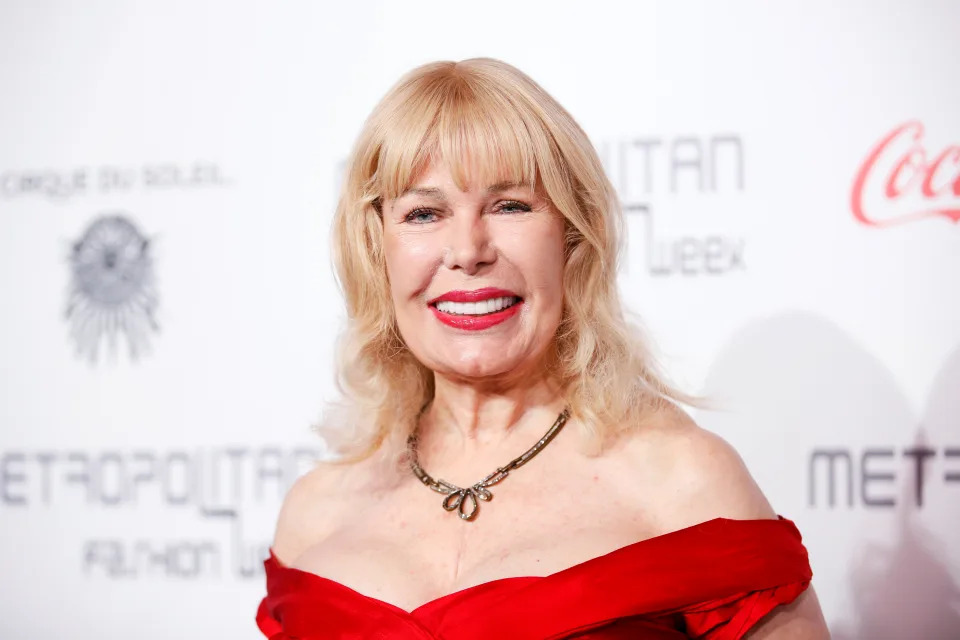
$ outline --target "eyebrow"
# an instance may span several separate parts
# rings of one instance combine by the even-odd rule
[[[399,197],[403,197],[410,194],[434,197],[441,200],[446,200],[446,195],[441,189],[433,187],[412,187],[405,190]],[[485,189],[487,193],[499,193],[511,189],[520,185],[512,181],[502,181],[489,186]]]
[[[441,189],[437,188],[415,187],[411,187],[402,192],[399,197],[400,198],[410,194],[435,197],[442,200],[446,199],[445,193]]]
[[[518,183],[510,181],[501,181],[503,182],[496,183],[486,188],[487,193],[497,193],[511,189],[520,186]]]

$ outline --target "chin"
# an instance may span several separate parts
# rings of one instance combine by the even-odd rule
[[[434,370],[445,375],[467,378],[480,379],[501,376],[509,373],[522,364],[514,360],[494,356],[490,353],[478,354],[474,357],[460,357],[442,362]]]
[[[511,371],[513,367],[501,363],[485,361],[476,361],[478,362],[460,363],[449,368],[449,373],[459,377],[481,379],[502,375]]]

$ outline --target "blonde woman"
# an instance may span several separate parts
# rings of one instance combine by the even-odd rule
[[[566,638],[741,638],[828,638],[814,591],[806,552],[794,523],[776,515],[729,444],[694,424],[676,404],[688,399],[662,380],[637,332],[624,318],[615,281],[621,222],[617,198],[587,137],[566,111],[525,74],[495,59],[427,64],[410,72],[389,91],[368,119],[352,153],[333,228],[337,270],[350,322],[340,344],[339,379],[344,398],[325,426],[341,457],[302,476],[284,500],[267,568],[267,591],[256,616],[260,628],[269,638],[372,638],[468,640]]]

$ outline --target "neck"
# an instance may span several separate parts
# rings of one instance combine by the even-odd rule
[[[528,426],[535,430],[545,430],[565,406],[565,402],[556,383],[544,376],[530,377],[519,383],[515,382],[505,387],[491,386],[445,376],[439,373],[435,375],[434,398],[421,420],[421,434],[428,431],[434,439],[439,437],[453,444],[469,448],[496,445],[507,440],[518,431],[525,431]]]

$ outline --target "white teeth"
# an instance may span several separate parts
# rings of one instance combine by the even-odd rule
[[[448,301],[443,301],[436,304],[436,308],[441,312],[459,315],[483,315],[501,310],[518,302],[520,298],[512,297],[502,297],[500,298],[493,298],[478,302],[459,303]]]

